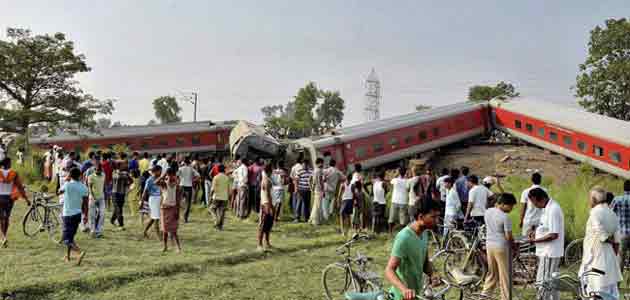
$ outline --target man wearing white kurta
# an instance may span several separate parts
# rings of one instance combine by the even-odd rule
[[[617,284],[622,280],[622,275],[615,251],[613,246],[618,245],[619,237],[619,222],[617,217],[606,202],[606,193],[602,188],[596,187],[590,193],[590,201],[591,211],[586,225],[584,242],[583,243],[583,255],[582,262],[579,273],[580,275],[593,269],[597,269],[603,271],[605,275],[598,275],[588,276],[584,279],[588,292],[606,293],[618,300],[619,294]]]

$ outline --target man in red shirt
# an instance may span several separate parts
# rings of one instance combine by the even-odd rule
[[[103,154],[103,158],[101,164],[102,170],[105,175],[105,202],[107,207],[111,207],[111,206],[112,184],[113,167],[111,161],[112,155],[108,152]]]

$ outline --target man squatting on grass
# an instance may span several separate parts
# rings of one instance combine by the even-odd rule
[[[75,252],[77,255],[77,265],[80,265],[82,260],[85,255],[85,251],[82,252],[76,243],[74,239],[82,219],[82,214],[87,216],[88,206],[88,189],[81,181],[80,183],[81,172],[78,168],[72,168],[70,171],[70,181],[64,184],[58,193],[64,195],[62,218],[63,222],[62,241],[67,247],[67,252],[64,258],[68,263],[71,259],[71,252]]]
[[[427,202],[415,211],[412,222],[397,234],[394,241],[390,258],[385,271],[385,277],[393,286],[390,291],[395,295],[395,300],[410,300],[415,299],[415,295],[421,294],[423,290],[423,273],[432,277],[434,283],[436,283],[437,277],[433,277],[433,268],[431,263],[428,258],[428,236],[427,231],[432,229],[440,214],[440,208]]]

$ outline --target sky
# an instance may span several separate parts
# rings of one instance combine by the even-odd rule
[[[465,101],[469,86],[477,84],[494,84],[501,80],[513,83],[522,95],[535,100],[575,104],[573,87],[579,64],[586,58],[589,31],[609,18],[619,18],[630,12],[630,0],[539,0],[517,1],[496,0],[456,1],[399,0],[393,1],[351,0],[265,0],[194,1],[154,0],[65,1],[0,0],[0,38],[5,38],[6,27],[30,28],[36,34],[62,32],[75,42],[77,51],[84,54],[93,71],[79,76],[81,87],[98,98],[116,99],[115,111],[110,119],[128,124],[145,124],[154,117],[151,101],[159,96],[195,92],[199,95],[198,120],[223,120],[244,119],[258,122],[262,121],[261,106],[288,103],[301,87],[313,80],[321,89],[338,90],[346,103],[344,125],[363,122],[364,79],[373,67],[382,82],[381,117],[387,117],[410,112],[419,104],[437,106]],[[184,121],[192,120],[193,106],[182,100]]]

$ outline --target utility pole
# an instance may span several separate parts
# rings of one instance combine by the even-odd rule
[[[182,100],[186,101],[194,105],[193,117],[193,121],[196,122],[197,120],[197,115],[198,97],[198,93],[196,92],[185,93],[178,90],[177,89],[177,93],[181,96]]]
[[[196,92],[192,92],[192,94],[194,97],[194,112],[193,119],[195,123],[197,120],[197,109],[198,93]]]

